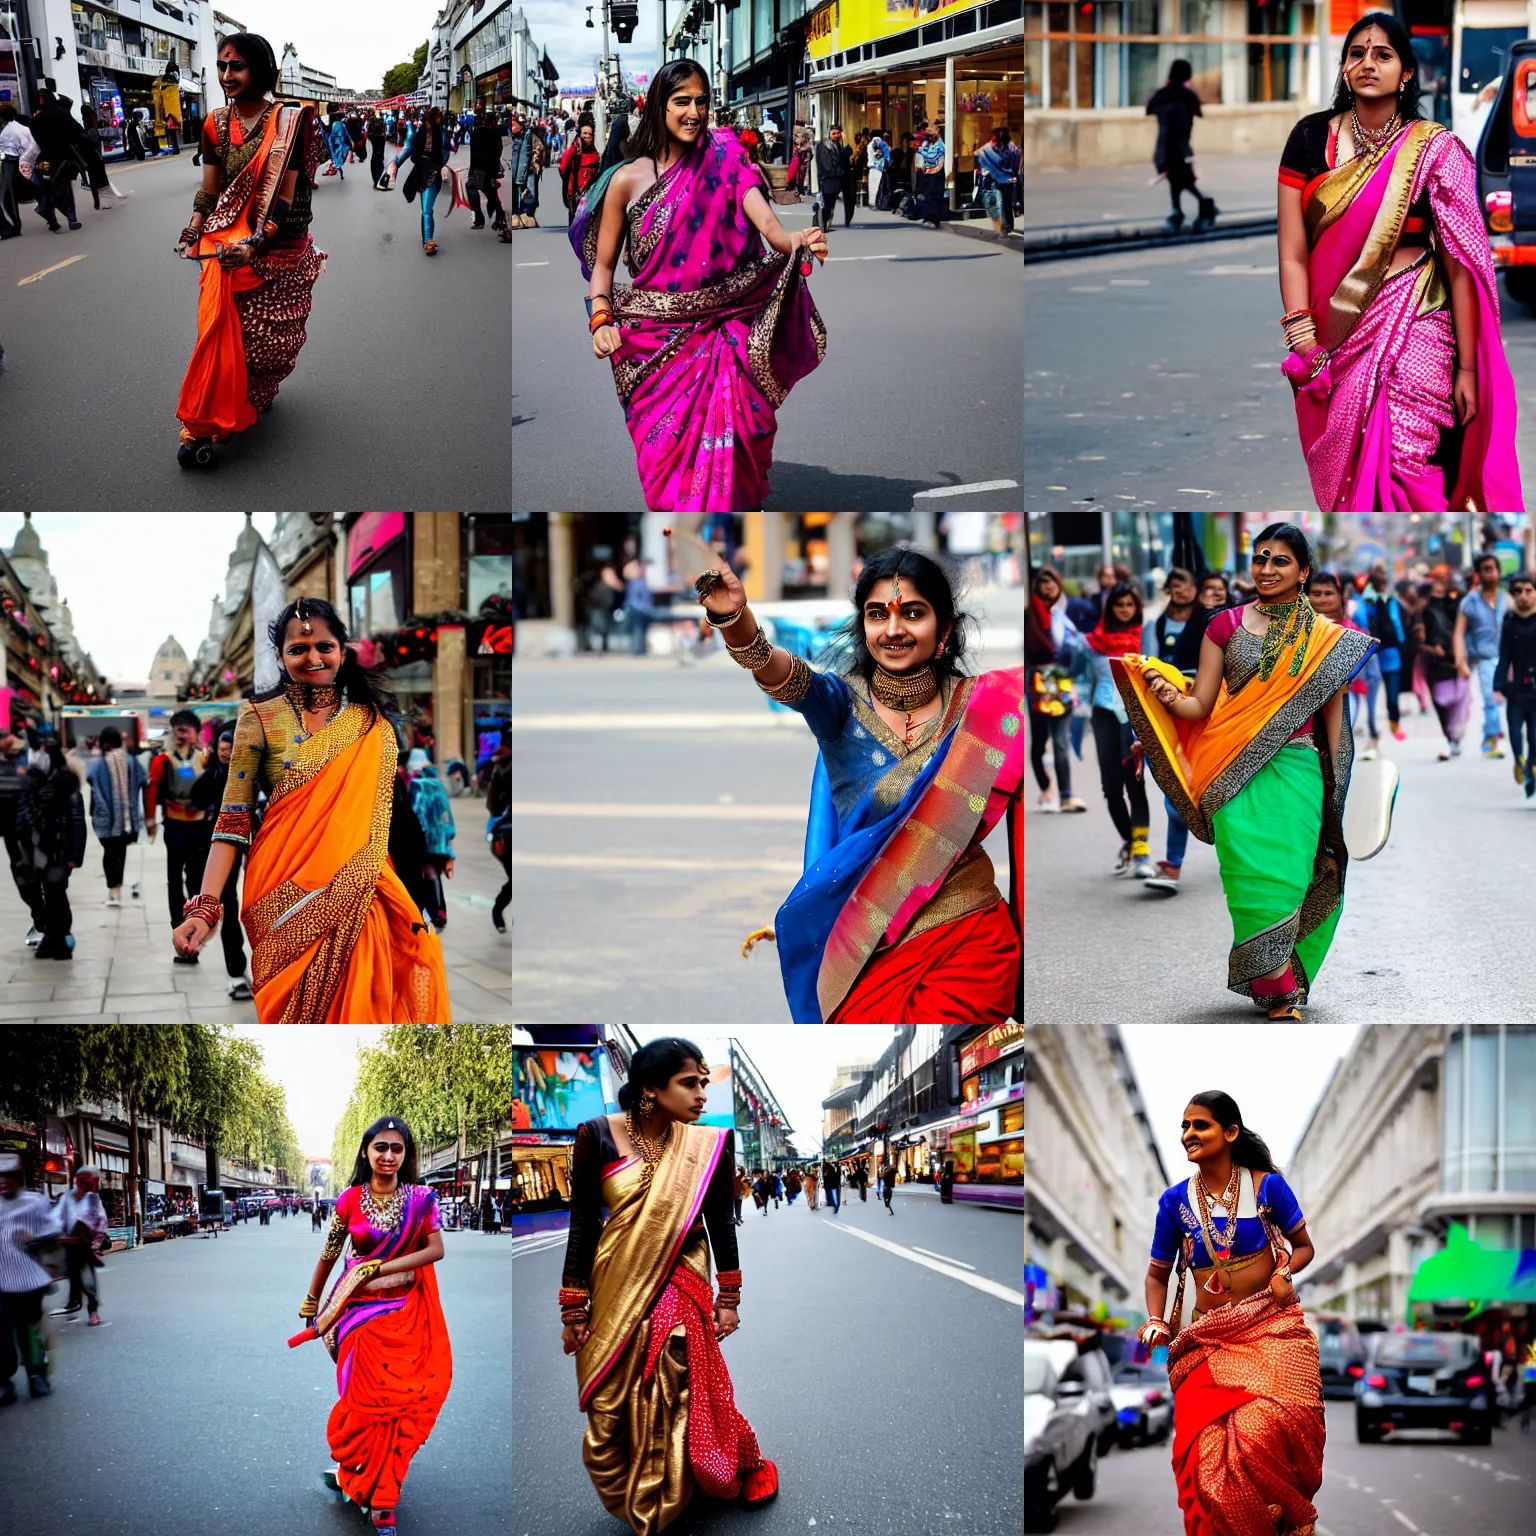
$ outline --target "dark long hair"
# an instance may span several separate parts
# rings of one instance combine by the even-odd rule
[[[346,693],[350,701],[370,708],[375,717],[400,714],[398,702],[382,668],[364,668],[355,651],[349,648],[347,630],[335,608],[323,599],[303,597],[284,607],[268,628],[268,640],[277,655],[280,674],[288,678],[282,659],[282,647],[288,623],[297,617],[324,623],[342,648],[342,660],[337,676],[337,683]],[[284,689],[281,682],[277,687],[255,696],[259,701],[278,697]]]
[[[827,657],[833,669],[845,676],[860,676],[866,683],[873,677],[877,661],[869,650],[864,631],[863,608],[875,585],[898,576],[910,582],[935,610],[938,638],[944,642],[944,655],[929,659],[936,678],[965,675],[963,663],[971,643],[976,620],[961,609],[962,585],[957,569],[934,554],[898,544],[871,556],[864,565],[853,593],[854,614],[836,630]]]
[[[1238,1105],[1230,1096],[1218,1089],[1193,1094],[1188,1102],[1207,1108],[1219,1125],[1225,1128],[1234,1125],[1239,1127],[1238,1137],[1228,1148],[1234,1164],[1266,1173],[1279,1173],[1268,1147],[1262,1138],[1244,1125]]]
[[[276,91],[280,78],[279,66],[271,44],[259,34],[241,32],[226,36],[219,45],[219,51],[225,46],[232,46],[250,70],[252,86],[261,95]]]
[[[684,80],[696,76],[701,79],[707,92],[711,90],[707,74],[697,62],[687,58],[670,60],[659,69],[648,86],[639,125],[624,146],[623,152],[626,159],[650,158],[659,160],[661,153],[667,146],[666,111],[667,101]],[[708,142],[707,117],[706,126],[701,130],[697,142],[701,144]]]
[[[373,1140],[385,1129],[399,1131],[406,1146],[397,1177],[399,1185],[419,1183],[419,1177],[417,1144],[407,1124],[397,1116],[383,1116],[373,1122],[362,1135],[348,1187],[368,1184],[372,1176],[372,1169],[367,1156],[367,1149]]]
[[[1308,590],[1312,576],[1318,568],[1311,546],[1304,532],[1293,523],[1273,523],[1264,528],[1254,540],[1251,548],[1256,551],[1263,542],[1282,542],[1287,546],[1300,565],[1306,568],[1306,575],[1301,581],[1299,590],[1304,593]]]
[[[622,1110],[629,1111],[637,1108],[642,1088],[662,1088],[691,1061],[705,1062],[704,1052],[693,1042],[683,1037],[663,1037],[644,1044],[629,1061],[628,1080],[618,1089],[618,1103]]]
[[[1360,17],[1350,28],[1342,44],[1339,68],[1331,113],[1349,112],[1354,102],[1354,94],[1345,82],[1343,68],[1352,42],[1359,33],[1373,26],[1382,29],[1405,72],[1412,71],[1411,77],[1405,81],[1398,108],[1405,121],[1422,117],[1420,109],[1421,99],[1420,67],[1407,32],[1395,16],[1385,11],[1371,11]]]
[[[1144,604],[1140,589],[1136,584],[1128,582],[1117,582],[1104,597],[1101,608],[1100,624],[1105,631],[1118,630],[1141,629],[1144,624]],[[1135,603],[1135,617],[1131,624],[1123,625],[1113,615],[1111,611],[1115,603],[1123,597],[1130,597]]]

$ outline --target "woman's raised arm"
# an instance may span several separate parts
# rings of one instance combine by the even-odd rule
[[[728,646],[739,649],[750,644],[758,633],[759,625],[748,606],[744,588],[739,578],[722,556],[718,556],[721,581],[707,596],[702,606],[718,619],[733,614],[738,615],[734,622],[721,628]],[[753,671],[754,680],[764,689],[776,687],[788,679],[792,665],[791,654],[779,647],[772,647],[770,657],[766,665]]]

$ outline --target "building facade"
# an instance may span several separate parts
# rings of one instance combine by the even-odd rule
[[[450,112],[483,111],[509,105],[515,100],[516,71],[526,66],[516,55],[517,17],[510,0],[454,0],[439,12],[429,43],[428,67],[420,84],[430,91],[430,99]],[[543,54],[536,62],[542,67]]]
[[[190,663],[184,649],[174,636],[168,636],[157,650],[152,662],[146,689],[148,696],[157,700],[176,699],[186,686],[190,670]]]
[[[510,49],[504,93],[497,104],[509,103],[528,113],[542,115],[550,111],[559,94],[558,73],[542,47],[535,41],[526,14],[518,9],[510,13]]]

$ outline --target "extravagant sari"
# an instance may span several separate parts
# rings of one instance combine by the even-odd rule
[[[742,205],[753,186],[771,203],[769,184],[731,133],[705,133],[693,149],[669,167],[626,211],[625,257],[634,283],[613,285],[613,310],[623,341],[612,357],[615,384],[633,442],[647,508],[678,512],[735,511],[760,508],[766,499],[778,410],[794,384],[813,370],[825,355],[826,333],[800,269],[799,255],[768,252]],[[576,208],[569,237],[589,280],[596,260],[604,200],[616,166],[593,182]]]
[[[1290,355],[1283,366],[1297,388],[1295,411],[1318,507],[1326,511],[1520,511],[1524,507],[1515,452],[1516,398],[1501,340],[1496,275],[1478,203],[1475,167],[1459,138],[1439,125],[1415,119],[1383,147],[1314,178],[1302,193],[1309,245],[1309,288],[1320,348],[1328,354],[1318,373],[1308,378],[1317,361]],[[1477,298],[1476,376],[1479,410],[1463,431],[1456,428],[1453,384],[1457,352],[1444,254],[1472,274]],[[1412,202],[1428,196],[1437,246],[1396,274],[1387,275]]]
[[[1215,845],[1234,934],[1227,987],[1269,1008],[1302,1004],[1326,954],[1341,913],[1347,858],[1343,834],[1343,811],[1353,759],[1353,739],[1346,720],[1340,728],[1337,756],[1332,756],[1322,715],[1327,701],[1357,675],[1378,645],[1372,637],[1317,616],[1297,671],[1291,672],[1300,641],[1285,644],[1267,682],[1259,677],[1262,641],[1239,624],[1225,650],[1225,676],[1211,714],[1193,723],[1174,717],[1150,696],[1142,672],[1154,669],[1183,693],[1192,686],[1180,672],[1158,659],[1142,656],[1111,658],[1111,670],[1154,777],[1197,839]],[[1276,988],[1269,974],[1290,963],[1292,983]]]
[[[697,1221],[729,1133],[710,1127],[677,1125],[647,1188],[640,1158],[623,1158],[602,1169],[602,1200],[609,1213],[597,1245],[590,1281],[591,1333],[576,1358],[579,1404],[589,1417],[583,1444],[583,1462],[606,1509],[629,1523],[636,1536],[653,1536],[677,1520],[696,1490],[719,1499],[738,1496],[743,1475],[764,1465],[754,1433],[735,1405],[733,1386],[714,1333],[708,1238]]]
[[[418,1251],[440,1226],[435,1192],[425,1185],[409,1185],[399,1225],[391,1232],[378,1232],[363,1214],[358,1185],[347,1188],[336,1203],[336,1220],[345,1223],[351,1243],[345,1266],[312,1326],[289,1342],[293,1345],[320,1336],[337,1367],[338,1400],[330,1414],[326,1431],[341,1490],[355,1503],[382,1509],[395,1509],[410,1461],[429,1437],[452,1381],[452,1355],[433,1265],[364,1282],[357,1266],[371,1260],[385,1261]]]
[[[1318,1512],[1310,1500],[1321,1484],[1325,1427],[1317,1342],[1298,1304],[1281,1305],[1267,1288],[1244,1300],[1213,1309],[1182,1328],[1168,1349],[1168,1370],[1175,1403],[1175,1432],[1172,1457],[1186,1536],[1312,1536]]]
[[[225,797],[213,837],[251,846],[243,887],[242,919],[252,946],[252,981],[260,1023],[451,1023],[446,979],[439,942],[386,857],[398,750],[392,726],[360,704],[347,704],[325,728],[305,737],[301,718],[284,697],[241,704]],[[258,785],[268,789],[268,802],[259,830],[251,843],[252,814]]]
[[[305,341],[313,288],[326,260],[308,236],[308,191],[322,152],[322,137],[312,108],[273,103],[247,139],[237,114],[225,107],[212,113],[203,152],[222,159],[225,184],[214,211],[207,217],[195,253],[201,260],[198,335],[180,393],[177,414],[186,432],[196,438],[223,439],[252,426],[258,413],[271,405]],[[225,269],[215,257],[217,247],[251,238],[272,217],[286,171],[297,167],[302,194],[264,253],[242,268]]]
[[[813,672],[796,656],[791,678],[773,694],[805,715],[821,748],[811,795],[803,875],[778,912],[775,929],[786,994],[795,1022],[1005,1022],[1019,1008],[1022,922],[1022,831],[1015,819],[1017,852],[1009,904],[999,896],[982,842],[1005,814],[1016,813],[1023,772],[1023,677],[1021,667],[947,681],[944,712],[910,748],[885,725],[869,702],[839,676]]]

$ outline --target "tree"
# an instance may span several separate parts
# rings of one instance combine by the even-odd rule
[[[428,42],[419,46],[410,62],[397,64],[385,72],[382,84],[382,93],[387,98],[416,91],[421,75],[425,69],[429,47]]]

